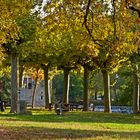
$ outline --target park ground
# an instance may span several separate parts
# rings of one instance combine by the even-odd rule
[[[69,140],[73,139],[80,140],[140,140],[140,115],[126,114],[111,114],[100,112],[86,112],[78,111],[68,112],[63,116],[55,115],[57,114],[53,111],[48,111],[41,109],[33,109],[35,110],[31,110],[33,115],[29,114],[24,115],[14,114],[10,114],[8,109],[6,112],[0,112],[0,140],[40,140],[44,139],[59,140]]]

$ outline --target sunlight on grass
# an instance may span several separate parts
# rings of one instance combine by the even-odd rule
[[[100,139],[107,140],[111,139],[118,140],[123,139],[131,140],[135,139],[135,140],[140,138],[140,116],[138,115],[116,114],[98,113],[94,112],[71,112],[67,113],[63,116],[59,116],[54,113],[53,111],[51,112],[43,110],[33,110],[31,115],[24,115],[10,114],[6,111],[5,113],[0,113],[0,128],[2,128],[9,131],[7,132],[9,133],[17,132],[17,135],[15,134],[18,140],[19,135],[24,133],[25,134],[25,138],[46,139],[52,138],[53,139],[68,139],[66,138],[73,139]],[[4,135],[3,138],[4,140]]]

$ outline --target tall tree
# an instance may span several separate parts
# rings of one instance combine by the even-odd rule
[[[139,85],[140,87],[139,82],[139,54],[140,52],[138,48],[138,51],[135,53],[131,55],[130,54],[129,60],[131,61],[132,67],[133,84],[133,113],[138,113],[140,110],[139,103],[140,97],[139,97],[140,95],[139,94],[140,90]],[[127,0],[125,1],[126,3],[126,7],[128,10],[129,13],[130,11],[131,16],[130,18],[137,18],[137,20],[135,22],[135,27],[134,25],[132,29],[131,29],[134,33],[134,35],[136,36],[136,40],[135,38],[134,42],[139,48],[140,44],[140,37],[139,39],[140,33],[139,23],[140,19],[140,6],[138,1],[137,0],[131,1],[133,0]],[[129,19],[131,20],[133,19]]]
[[[29,15],[31,12],[31,7],[32,9],[35,3],[34,2],[34,1],[13,1],[8,0],[6,1],[2,1],[0,5],[1,10],[0,19],[1,23],[0,21],[1,27],[0,44],[9,44],[11,45],[7,45],[10,47],[11,54],[10,52],[12,60],[11,75],[11,84],[12,88],[11,99],[11,108],[10,112],[12,113],[16,112],[17,98],[17,92],[18,88],[17,75],[17,57],[18,55],[17,46],[22,43],[22,39],[20,39],[25,37],[25,34],[22,33],[23,29],[20,23],[21,19],[25,17],[25,15]],[[27,26],[30,27],[32,26]]]
[[[46,26],[49,31],[49,41],[47,44],[50,48],[50,54],[54,54],[52,55],[54,62],[55,66],[56,65],[64,71],[64,86],[63,103],[67,105],[69,102],[68,98],[69,96],[69,74],[70,70],[76,67],[77,59],[76,55],[77,51],[76,50],[78,43],[80,43],[79,39],[80,39],[81,36],[79,31],[78,33],[79,27],[79,17],[75,18],[74,13],[72,13],[72,6],[66,2],[53,1],[51,4],[51,2],[46,5],[46,12],[49,12],[46,15],[45,19],[47,20],[46,25]],[[51,10],[53,6],[54,10]],[[49,42],[52,40],[53,40],[53,42]]]
[[[86,11],[84,21],[85,28],[86,28],[89,35],[94,43],[95,44],[99,46],[99,53],[97,59],[92,60],[100,67],[100,68],[103,74],[104,88],[104,98],[105,112],[111,112],[110,93],[110,83],[109,72],[112,72],[119,67],[122,62],[126,60],[127,54],[131,53],[134,51],[136,51],[137,47],[133,42],[134,38],[132,30],[131,32],[131,27],[134,25],[133,22],[129,22],[126,27],[126,22],[128,22],[128,18],[130,15],[126,10],[125,6],[123,1],[118,1],[120,2],[114,0],[109,2],[105,1],[91,2],[93,1],[89,0],[86,7]],[[100,23],[102,22],[103,24]],[[129,36],[132,35],[131,37]]]
[[[45,108],[50,108],[50,105],[51,103],[49,99],[51,99],[50,95],[51,97],[50,93],[49,82],[49,64],[47,65],[42,64],[41,66],[43,69],[44,73],[44,77],[45,89]]]

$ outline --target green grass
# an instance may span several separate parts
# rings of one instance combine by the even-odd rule
[[[53,111],[51,113],[50,111],[35,109],[37,110],[32,110],[32,115],[24,115],[10,114],[8,110],[4,113],[0,113],[0,140],[9,139],[17,140],[28,139],[38,139],[36,140],[43,139],[58,139],[62,140],[71,139],[94,140],[140,140],[140,115],[115,114],[100,113],[94,112],[69,112],[64,115],[65,116],[60,116],[56,115]]]

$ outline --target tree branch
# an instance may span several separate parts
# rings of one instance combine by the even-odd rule
[[[84,23],[82,24],[86,24],[87,22],[87,17],[89,12],[89,8],[91,3],[91,0],[88,0],[88,3],[86,9],[86,13],[84,17]]]
[[[114,30],[114,44],[116,40],[116,30],[117,32],[116,27],[116,18],[115,20],[116,16],[116,13],[115,0],[113,0],[112,7],[113,5],[113,18]]]
[[[139,9],[135,7],[133,7],[135,6],[127,1],[129,0],[125,0],[126,6],[126,8],[131,10],[135,12],[137,12],[139,19],[140,17],[140,9]]]
[[[133,11],[138,13],[138,17],[140,18],[140,10],[132,6],[129,6],[129,9]]]
[[[103,46],[101,42],[103,42],[103,44],[106,44],[105,40],[103,40],[95,39],[93,35],[92,34],[92,29],[91,31],[87,23],[87,18],[90,10],[91,0],[88,0],[88,3],[86,9],[86,13],[85,13],[83,25],[84,25],[87,31],[93,42],[97,45],[101,46],[102,47]],[[93,22],[93,12],[92,14],[92,22]],[[93,23],[92,23],[92,27],[93,27]],[[110,43],[109,40],[108,42]],[[107,41],[107,40],[106,39],[106,41]]]
[[[88,0],[88,3],[86,8],[86,12],[84,17],[84,21],[83,24],[87,30],[89,35],[92,39],[94,43],[100,46],[103,46],[97,41],[99,40],[97,40],[93,37],[92,33],[87,24],[87,19],[89,12],[90,8],[89,10],[91,4],[91,0]]]

